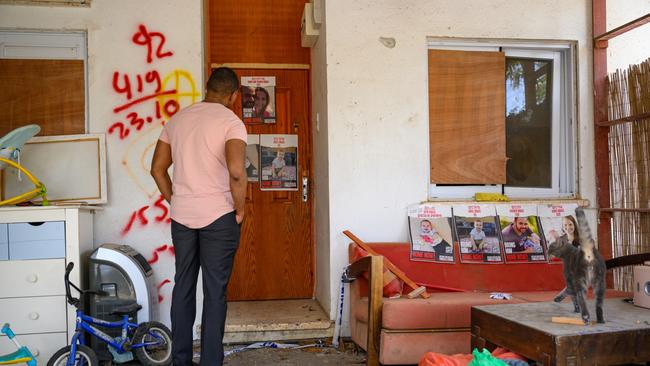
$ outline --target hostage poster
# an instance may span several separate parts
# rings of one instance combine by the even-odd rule
[[[537,218],[537,205],[505,204],[507,205],[497,205],[497,212],[499,216],[499,222],[501,229],[501,236],[503,243],[506,263],[543,263],[547,262],[546,251],[546,244],[541,233],[539,222]]]
[[[244,123],[276,123],[275,77],[270,77],[254,76],[252,77],[241,77],[242,114]]]
[[[260,155],[261,167],[260,190],[289,190],[293,191],[298,190],[298,178],[297,174],[298,164],[298,135],[260,135]]]
[[[549,204],[538,206],[538,215],[540,222],[542,232],[548,246],[553,245],[559,238],[564,237],[575,246],[579,246],[579,234],[577,222],[575,216],[575,211],[578,206],[577,204]],[[549,256],[549,263],[562,263],[561,259]]]
[[[420,204],[409,207],[408,213],[410,244],[410,259],[414,261],[424,261],[446,263],[454,263],[455,259],[451,223],[451,206],[423,204]]]
[[[246,149],[246,155],[245,166],[247,174],[248,182],[259,182],[259,178],[260,142],[260,135],[253,134],[249,134]]]
[[[498,230],[498,226],[495,207],[492,205],[453,205],[454,223],[454,227],[460,251],[460,258],[462,263],[501,263],[503,261]]]

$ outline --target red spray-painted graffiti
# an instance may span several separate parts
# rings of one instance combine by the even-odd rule
[[[171,256],[175,256],[174,247],[170,245],[164,244],[155,249],[152,253],[151,259],[148,259],[148,263],[153,265],[159,261],[161,255],[168,252]],[[158,302],[160,303],[164,301],[164,297],[161,294],[161,290],[164,285],[171,283],[170,279],[165,279],[157,285],[158,297]]]
[[[142,227],[147,226],[150,222],[148,218],[146,213],[149,208],[153,208],[159,212],[154,218],[155,222],[160,223],[171,223],[171,217],[169,217],[169,209],[162,196],[161,196],[151,205],[147,205],[140,208],[132,212],[129,219],[127,223],[121,231],[121,235],[124,236],[132,230],[133,226],[136,222]]]
[[[150,124],[155,121],[162,124],[166,123],[164,118],[168,118],[175,114],[180,108],[177,89],[164,90],[164,82],[156,69],[141,74],[131,75],[117,71],[113,72],[112,79],[112,88],[119,95],[125,98],[125,102],[113,108],[115,114],[126,112],[125,120],[115,122],[108,127],[108,134],[116,134],[121,141],[129,137],[133,128],[137,131],[141,131],[146,124]],[[146,63],[151,64],[154,60],[172,56],[173,52],[164,50],[166,38],[161,32],[148,31],[144,25],[139,25],[137,32],[132,37],[133,43],[139,46],[145,46],[147,50]],[[152,100],[154,101],[153,108],[150,115],[143,116],[130,109]]]
[[[166,279],[161,282],[161,283],[157,285],[158,295],[158,302],[160,303],[164,301],[164,297],[160,294],[161,290],[162,287],[167,284],[168,284],[172,282],[168,279]]]
[[[160,59],[174,55],[171,51],[163,51],[164,44],[166,40],[164,35],[159,32],[149,32],[144,25],[140,25],[137,32],[133,35],[132,40],[135,44],[142,45],[147,47],[147,63],[152,63],[153,59],[152,54],[153,49],[154,39],[158,39],[158,44],[155,53],[156,57]]]
[[[151,264],[158,262],[159,258],[159,253],[169,252],[172,256],[176,256],[175,255],[174,247],[166,244],[164,244],[156,248],[152,254],[152,258],[148,260],[148,263]]]

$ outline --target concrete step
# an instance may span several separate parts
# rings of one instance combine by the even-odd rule
[[[334,326],[332,322],[316,300],[308,299],[293,300],[247,301],[228,302],[228,313],[225,330],[224,343],[229,344],[258,342],[263,341],[281,341],[317,338],[328,338],[332,337]]]

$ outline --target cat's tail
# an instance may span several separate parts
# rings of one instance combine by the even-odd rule
[[[578,231],[580,239],[580,244],[581,248],[586,249],[592,249],[595,247],[595,243],[588,221],[584,212],[583,208],[579,207],[576,210],[576,216],[578,227]]]

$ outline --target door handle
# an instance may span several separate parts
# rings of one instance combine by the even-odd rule
[[[307,203],[309,190],[308,177],[304,176],[302,178],[302,201]]]

